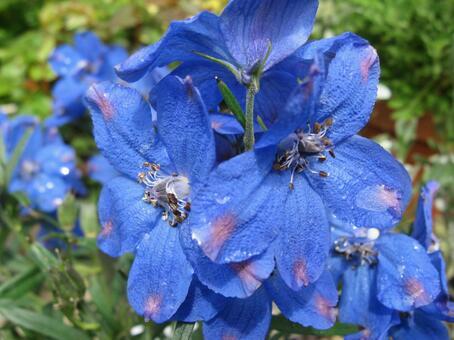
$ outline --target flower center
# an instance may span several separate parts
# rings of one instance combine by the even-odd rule
[[[30,180],[39,170],[39,166],[36,162],[29,160],[24,160],[21,165],[20,171],[21,177],[27,180]]]
[[[186,219],[191,208],[191,204],[189,200],[190,192],[190,186],[188,178],[177,174],[173,174],[168,176],[159,175],[160,168],[160,164],[148,163],[144,163],[145,171],[138,173],[138,182],[144,184],[145,188],[143,201],[152,205],[163,209],[162,217],[164,221],[168,221],[169,225],[173,227],[182,222]]]
[[[327,159],[327,152],[331,157],[335,158],[334,147],[330,139],[325,136],[327,132],[333,123],[332,119],[328,118],[321,124],[316,122],[311,130],[310,126],[308,132],[298,130],[287,137],[279,146],[280,151],[277,153],[273,169],[277,171],[283,171],[291,169],[291,177],[289,185],[290,189],[294,190],[294,176],[295,172],[300,173],[306,170],[313,174],[317,174],[321,177],[328,177],[329,173],[322,171],[316,171],[311,168],[311,163],[315,160],[324,163]]]
[[[354,237],[348,237],[344,236],[337,239],[334,243],[334,248],[335,252],[344,257],[354,266],[365,265],[375,265],[378,261],[378,253],[374,246],[375,245],[375,241],[380,235],[380,231],[375,228],[365,229],[367,228],[359,228]]]

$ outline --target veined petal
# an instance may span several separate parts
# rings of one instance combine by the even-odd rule
[[[267,333],[271,319],[271,302],[264,288],[260,290],[250,297],[245,299],[229,299],[220,313],[210,321],[204,323],[203,330],[205,340],[216,340],[220,339],[227,340],[253,340],[264,339]]]
[[[144,189],[140,184],[125,177],[120,176],[113,179],[103,187],[100,195],[98,207],[100,223],[102,228],[97,240],[98,247],[104,252],[111,256],[119,256],[127,252],[134,252],[137,246],[145,234],[151,231],[155,225],[161,219],[161,212],[159,208],[155,208],[143,201]]]
[[[378,260],[377,285],[378,297],[379,301],[387,307],[401,311],[409,311],[416,308],[430,304],[437,296],[440,292],[439,274],[431,262],[423,247],[415,240],[403,234],[384,234],[377,240]]]
[[[193,270],[186,258],[181,247],[178,234],[180,230],[171,227],[162,220],[150,233],[146,234],[138,246],[136,256],[130,271],[128,281],[128,299],[130,304],[139,315],[158,323],[166,322],[174,315],[186,298],[192,279]]]
[[[329,157],[325,163],[313,162],[311,165],[315,171],[325,171],[329,177],[322,178],[317,174],[308,173],[307,177],[314,188],[320,195],[328,209],[339,221],[362,227],[372,227],[382,229],[391,227],[399,222],[411,197],[411,180],[405,168],[391,155],[375,142],[359,136],[353,136],[335,148],[335,158]]]
[[[165,145],[169,155],[179,173],[188,177],[191,181],[198,182],[202,182],[209,173],[214,165],[216,159],[214,137],[207,111],[198,91],[193,85],[190,77],[183,79],[173,76],[168,76],[157,85],[156,96],[157,100],[156,104],[158,127],[158,132]]]
[[[316,282],[297,291],[290,289],[277,272],[266,283],[266,288],[273,300],[285,316],[290,320],[298,323],[305,327],[311,326],[320,329],[328,329],[334,325],[336,317],[335,308],[338,298],[337,288],[329,272],[324,272]]]
[[[290,288],[297,291],[302,287],[316,281],[324,270],[330,247],[330,231],[323,204],[319,196],[310,186],[303,176],[297,175],[295,179],[294,190],[289,192],[285,204],[286,217],[281,227],[276,247],[276,256],[277,266],[282,278]],[[285,186],[287,184],[283,183],[281,185]]]
[[[284,198],[283,189],[288,190],[287,186],[282,187],[266,180],[267,176],[270,171],[274,157],[274,150],[267,149],[261,152],[248,152],[222,163],[209,177],[204,188],[198,192],[197,199],[193,203],[189,220],[192,232],[192,237],[211,260],[219,263],[240,262],[262,253],[276,236],[280,220],[284,214],[280,212]]]
[[[224,44],[224,39],[219,28],[219,18],[214,14],[207,12],[203,12],[196,16],[182,21],[176,21],[171,24],[163,38],[157,43],[141,49],[135,53],[115,69],[119,77],[129,82],[136,81],[145,75],[148,70],[167,65],[175,61],[184,62],[204,59],[194,52],[203,53],[207,55],[229,61],[231,58]]]
[[[160,164],[171,172],[173,171],[165,149],[155,134],[150,106],[136,90],[117,84],[106,82],[92,85],[87,94],[86,100],[90,110],[94,126],[94,133],[96,142],[103,154],[116,169],[131,178],[136,179],[139,172],[145,162],[152,162]]]
[[[306,42],[312,30],[319,1],[314,0],[300,1],[282,0],[278,1],[270,0],[234,0],[229,3],[220,17],[221,27],[228,49],[237,62],[245,69],[249,71],[265,58],[270,45],[271,51],[265,65],[265,70],[291,54]]]

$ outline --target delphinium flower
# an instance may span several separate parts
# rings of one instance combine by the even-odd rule
[[[74,46],[64,44],[57,47],[49,58],[49,63],[54,72],[60,77],[56,83],[52,91],[53,103],[53,114],[47,121],[48,126],[59,126],[79,118],[84,114],[85,110],[82,99],[89,86],[95,82],[116,79],[113,67],[127,58],[127,53],[125,49],[116,45],[109,46],[102,43],[100,39],[92,32],[75,33],[74,40]]]
[[[135,258],[128,279],[128,299],[135,311],[146,318],[159,322],[167,321],[178,311],[188,294],[216,295],[201,286],[194,277],[192,268],[185,256],[180,241],[180,231],[190,213],[195,194],[214,165],[215,159],[214,137],[205,107],[189,78],[184,80],[172,77],[161,82],[158,88],[157,121],[153,121],[152,109],[144,97],[136,90],[119,84],[103,83],[92,86],[87,95],[87,103],[92,115],[95,139],[102,153],[120,174],[104,185],[99,199],[99,215],[102,228],[98,240],[99,248],[111,256],[119,256],[127,252],[134,252]],[[206,319],[213,315],[213,308],[200,308]]]
[[[3,135],[7,157],[11,156],[26,131],[31,130],[31,134],[12,176],[9,185],[9,191],[14,192],[20,191],[26,193],[31,202],[32,207],[46,213],[52,213],[61,205],[65,197],[70,191],[83,192],[84,188],[80,180],[80,173],[76,166],[76,159],[74,150],[62,141],[56,130],[43,128],[35,117],[29,116],[18,116],[3,123]]]
[[[415,220],[413,224],[412,237],[419,241],[426,251],[433,265],[438,271],[441,287],[440,293],[432,303],[421,307],[407,313],[400,313],[394,325],[390,330],[389,334],[396,340],[405,339],[449,339],[448,331],[441,321],[454,322],[454,302],[450,301],[447,283],[446,272],[446,267],[440,247],[439,242],[433,232],[432,206],[435,194],[439,188],[439,184],[431,180],[422,188],[417,208]]]
[[[448,300],[444,263],[436,242],[432,235],[431,205],[435,191],[434,183],[429,183],[422,191],[412,236],[419,235],[415,238],[390,230],[381,231],[375,228],[365,228],[339,224],[335,220],[333,230],[333,247],[330,267],[335,279],[342,281],[342,292],[339,309],[340,321],[358,324],[365,328],[359,333],[348,338],[379,339],[391,336],[395,339],[426,339],[430,338],[448,339],[447,330],[439,320],[453,321],[452,304]]]

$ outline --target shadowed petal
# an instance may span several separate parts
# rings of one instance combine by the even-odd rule
[[[417,340],[433,339],[442,340],[446,340],[450,339],[449,335],[448,330],[443,323],[438,320],[432,318],[417,310],[412,318],[404,319],[401,324],[390,330],[390,334],[394,340],[406,340],[410,339]]]
[[[305,327],[311,326],[320,329],[327,329],[333,326],[336,318],[335,307],[337,303],[338,297],[337,289],[329,272],[324,272],[316,282],[297,291],[291,290],[277,273],[272,276],[266,283],[266,287],[270,295],[281,311],[289,320],[296,322]]]
[[[204,323],[203,330],[204,338],[208,340],[251,340],[264,339],[267,333],[271,318],[271,301],[267,295],[265,289],[261,289],[252,296],[245,299],[229,299],[224,308],[218,315],[208,322]]]

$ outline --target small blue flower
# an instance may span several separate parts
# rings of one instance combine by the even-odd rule
[[[80,173],[76,166],[75,152],[72,148],[64,144],[56,131],[52,129],[42,129],[37,119],[31,116],[19,116],[3,123],[4,135],[7,158],[11,156],[26,131],[32,128],[32,133],[19,160],[9,184],[9,191],[14,192],[21,191],[27,194],[33,207],[47,213],[55,211],[70,191],[83,192],[84,188],[80,180]]]
[[[77,33],[74,37],[74,46],[68,45],[62,45],[57,47],[49,58],[49,64],[54,71],[60,78],[56,83],[52,90],[53,102],[53,115],[45,122],[50,126],[59,126],[69,122],[82,116],[85,110],[82,100],[83,96],[90,85],[96,82],[107,80],[115,80],[116,78],[113,68],[115,65],[125,60],[127,56],[126,50],[119,46],[114,45],[110,46],[104,45],[94,33],[90,32]]]
[[[137,90],[117,84],[105,83],[94,85],[88,90],[86,101],[92,115],[95,139],[103,155],[120,174],[104,185],[99,199],[99,214],[102,230],[98,238],[98,247],[111,256],[119,256],[127,252],[135,252],[135,258],[128,278],[128,297],[130,303],[137,313],[157,322],[167,321],[181,308],[187,308],[180,312],[189,319],[204,313],[203,319],[211,318],[214,313],[212,308],[190,312],[187,307],[181,307],[189,293],[199,295],[207,291],[194,282],[193,269],[187,259],[180,242],[180,231],[184,228],[197,193],[215,164],[216,158],[214,137],[206,109],[197,90],[189,78],[184,80],[174,77],[168,77],[155,88],[158,100],[156,104],[157,120],[153,121],[153,114],[150,105]]]

